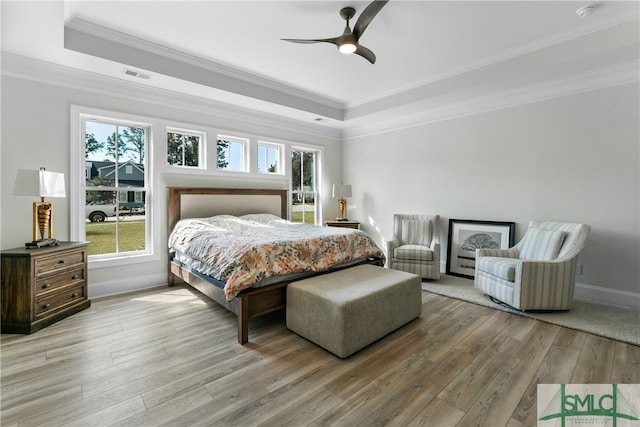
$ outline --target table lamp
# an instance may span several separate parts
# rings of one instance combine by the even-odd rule
[[[66,197],[65,190],[64,174],[46,171],[44,167],[39,170],[31,170],[19,169],[17,174],[13,192],[13,196],[23,196],[40,197],[40,202],[33,202],[33,241],[25,243],[25,248],[37,248],[46,246],[57,245],[58,241],[52,237],[52,216],[53,206],[51,202],[45,201],[45,197]]]
[[[352,197],[351,185],[346,185],[342,184],[338,185],[334,184],[332,193],[334,198],[339,197],[338,206],[337,221],[347,221],[347,213],[346,215],[347,207],[345,197]]]

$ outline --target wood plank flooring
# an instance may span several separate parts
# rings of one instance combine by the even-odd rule
[[[0,425],[5,426],[201,426],[453,426],[536,426],[536,384],[541,383],[640,383],[640,347],[635,346],[465,302],[423,292],[423,316],[348,358],[342,360],[287,330],[283,314],[251,321],[249,345],[237,345],[235,317],[188,287],[162,288],[93,301],[91,308],[31,335],[1,335],[1,388]]]

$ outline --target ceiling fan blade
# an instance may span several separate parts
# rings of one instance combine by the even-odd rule
[[[315,43],[327,42],[328,43],[337,44],[337,38],[329,38],[325,39],[282,39],[280,40],[296,43],[308,44]]]
[[[360,15],[353,29],[353,33],[358,40],[362,35],[372,20],[377,14],[388,2],[388,0],[375,0],[371,3],[370,3]]]
[[[369,49],[363,46],[358,44],[356,51],[354,53],[361,56],[366,59],[372,64],[374,64],[376,60],[376,55]]]

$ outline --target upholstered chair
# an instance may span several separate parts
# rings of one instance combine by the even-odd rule
[[[571,307],[574,296],[577,257],[585,245],[590,226],[585,224],[568,223],[547,221],[531,221],[524,237],[514,247],[507,249],[477,249],[476,254],[474,286],[487,295],[519,310],[567,310]]]
[[[439,215],[417,214],[395,214],[393,224],[393,237],[387,244],[388,268],[414,273],[425,279],[432,279],[436,280],[440,278],[440,241],[438,229]]]

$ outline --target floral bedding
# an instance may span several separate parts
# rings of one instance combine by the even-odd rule
[[[252,214],[238,217],[229,215],[222,215],[205,218],[182,219],[178,222],[169,238],[169,248],[173,251],[184,254],[211,267],[207,274],[225,283],[224,291],[226,298],[230,301],[241,291],[255,284],[271,277],[287,275],[293,273],[324,271],[334,266],[369,257],[380,258],[384,263],[385,255],[363,231],[345,228],[325,227],[293,223],[270,214]]]

